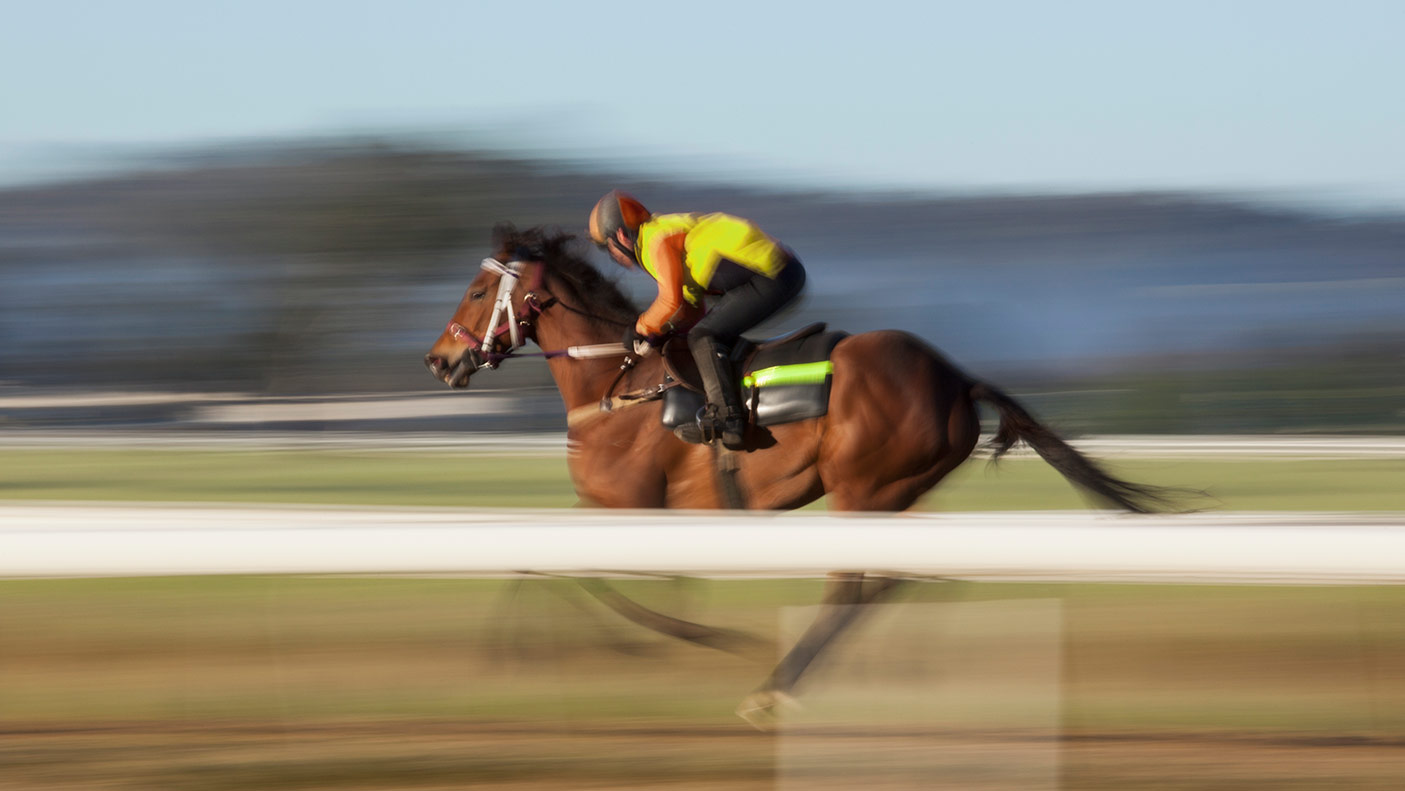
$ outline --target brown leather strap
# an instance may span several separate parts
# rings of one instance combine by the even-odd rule
[[[745,495],[738,480],[740,453],[724,448],[720,441],[714,441],[711,445],[716,468],[718,489],[724,508],[731,510],[745,510],[747,506]]]

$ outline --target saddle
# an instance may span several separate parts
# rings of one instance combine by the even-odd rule
[[[826,323],[814,323],[788,334],[760,341],[743,338],[732,349],[730,358],[749,423],[763,427],[795,422],[827,414],[832,370],[829,359],[834,347],[848,335],[841,331],[827,331]],[[663,394],[662,423],[686,441],[702,441],[687,428],[696,426],[698,413],[706,403],[696,365],[684,339],[672,339],[663,348],[666,389]]]

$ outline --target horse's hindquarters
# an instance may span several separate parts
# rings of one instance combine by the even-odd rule
[[[911,335],[896,331],[879,331],[848,337],[835,348],[833,381],[827,425],[820,445],[817,467],[832,510],[861,511],[904,511],[970,455],[979,437],[978,415],[969,397],[969,380],[935,351]]]

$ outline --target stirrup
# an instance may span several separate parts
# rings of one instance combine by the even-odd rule
[[[686,422],[677,426],[672,429],[672,433],[680,440],[686,443],[693,444],[706,444],[699,426],[696,422]]]
[[[711,444],[719,440],[721,433],[722,425],[718,408],[712,404],[707,404],[698,410],[695,417],[695,423],[698,430],[698,441],[707,444]]]

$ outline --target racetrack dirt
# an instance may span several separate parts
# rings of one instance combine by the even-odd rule
[[[744,726],[580,725],[557,727],[539,724],[473,723],[431,718],[310,722],[266,721],[133,721],[92,726],[8,726],[0,731],[0,789],[180,789],[219,791],[341,788],[430,790],[468,788],[543,789],[603,788],[738,789],[828,788],[818,778],[778,774],[774,755],[785,734],[763,733]],[[1398,789],[1405,774],[1405,742],[1286,734],[1168,732],[1132,735],[1087,733],[1065,734],[1059,741],[1060,764],[1050,789],[1199,789],[1300,791],[1341,787],[1366,791]],[[824,738],[836,745],[878,740],[907,749],[934,746],[958,749],[969,755],[1005,749],[1012,737],[990,732],[890,732],[879,734],[830,733]],[[1015,791],[980,772],[954,765],[946,775],[923,777],[919,787]]]
[[[925,584],[870,617],[810,678],[773,733],[754,730],[731,712],[764,675],[775,656],[739,657],[670,642],[615,619],[565,580],[534,581],[368,578],[208,578],[0,581],[0,789],[249,789],[654,788],[687,789],[958,788],[968,791],[1015,789],[1271,789],[1399,789],[1405,776],[1405,591],[1395,587]],[[658,609],[748,632],[782,646],[806,623],[820,592],[817,581],[658,581],[619,582],[621,589]]]

